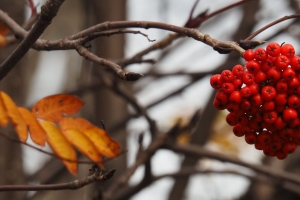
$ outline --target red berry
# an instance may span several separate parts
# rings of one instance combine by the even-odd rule
[[[278,70],[283,70],[287,68],[290,62],[288,58],[289,57],[283,56],[285,55],[281,55],[277,57],[275,65]]]
[[[271,86],[265,86],[262,88],[261,95],[263,100],[266,101],[270,101],[274,99],[277,93],[275,88]]]
[[[239,65],[235,65],[232,70],[232,73],[237,77],[242,77],[244,72],[244,67],[243,66],[238,64]]]
[[[273,101],[267,101],[269,102],[264,102],[263,105],[263,109],[266,111],[271,111],[275,109],[275,102]]]
[[[243,75],[242,79],[243,83],[245,83],[247,85],[251,85],[254,81],[254,75],[248,72],[245,72]]]
[[[274,101],[276,105],[285,105],[287,101],[287,94],[285,93],[278,93],[275,98]]]
[[[265,72],[261,71],[260,71],[256,73],[255,76],[255,83],[259,84],[266,81],[267,80],[267,76]]]
[[[281,75],[281,73],[277,68],[273,67],[272,68],[268,70],[267,75],[268,78],[272,81],[276,81],[280,79]]]
[[[287,68],[283,70],[282,74],[282,78],[287,81],[288,81],[295,77],[296,75],[295,71],[291,68]]]
[[[298,108],[300,103],[300,99],[297,95],[293,94],[294,95],[290,95],[287,100],[287,103],[290,108]]]
[[[284,80],[279,80],[276,84],[276,89],[278,93],[285,93],[287,91],[288,87],[288,85],[286,81]]]
[[[244,59],[247,61],[253,60],[255,55],[253,50],[251,49],[247,49],[249,50],[246,50],[243,54]]]
[[[234,126],[238,124],[238,119],[237,115],[233,113],[229,113],[226,117],[226,121],[230,126]]]
[[[230,94],[234,91],[234,85],[231,83],[223,83],[222,85],[222,89],[225,93]]]
[[[295,143],[291,142],[285,142],[283,145],[282,150],[283,152],[289,154],[293,153],[296,149],[297,147]]]
[[[242,78],[236,78],[232,81],[232,85],[233,84],[235,89],[240,89],[243,83],[241,79]]]
[[[283,115],[282,115],[284,120],[287,122],[289,122],[296,119],[298,117],[298,113],[295,109],[291,108],[287,108],[283,111]]]
[[[249,144],[255,144],[257,140],[257,136],[255,132],[253,132],[245,134],[245,141]]]
[[[234,78],[234,77],[233,73],[229,70],[223,70],[223,72],[221,74],[221,78],[223,82],[231,82]]]
[[[267,156],[272,157],[276,155],[276,151],[272,150],[269,146],[267,146],[263,149],[263,153]]]
[[[239,91],[235,91],[231,93],[229,97],[229,101],[235,104],[237,104],[241,103],[242,99],[241,93]]]
[[[235,125],[233,128],[233,132],[237,137],[241,137],[245,135],[244,134],[242,130],[242,126],[239,124]]]
[[[273,111],[267,111],[269,112],[265,112],[263,116],[263,118],[266,123],[270,123],[271,124],[276,122],[278,117],[277,112]]]
[[[294,93],[296,88],[299,86],[299,79],[297,77],[293,77],[292,79],[288,81],[288,85],[290,88],[288,89],[291,89],[291,93]]]
[[[299,71],[300,69],[300,57],[299,56],[295,56],[291,58],[290,62],[291,68],[295,70],[295,71]]]
[[[251,95],[255,95],[258,94],[259,90],[259,88],[257,84],[256,83],[252,83],[254,84],[248,85],[248,86],[250,90],[251,94]]]
[[[222,104],[219,100],[215,99],[214,99],[213,103],[214,107],[218,110],[224,110],[226,107],[226,105]]]
[[[215,89],[220,89],[222,86],[222,82],[223,84],[221,77],[221,75],[220,74],[216,74],[214,75],[210,78],[210,82],[211,86]]]
[[[265,61],[266,60],[268,56],[266,52],[263,48],[259,48],[257,49],[256,49],[254,53],[255,55],[255,59],[259,61]]]
[[[252,61],[248,61],[246,64],[246,67],[248,71],[249,72],[253,74],[255,74],[260,70],[260,66],[259,62],[258,62],[254,60],[250,60]]]
[[[254,95],[251,99],[252,106],[253,105],[257,107],[261,106],[263,102],[262,96],[259,94]]]
[[[245,99],[243,99],[240,105],[241,109],[244,111],[248,111],[250,109],[251,105],[250,101],[249,101]]]
[[[281,54],[280,53],[281,48],[279,44],[274,42],[271,43],[269,43],[266,48],[266,50],[267,54],[271,56],[276,57]]]
[[[216,94],[215,98],[221,102],[221,104],[227,104],[229,100],[229,95],[224,92],[223,90],[219,90]]]
[[[239,109],[240,109],[238,104],[230,103],[228,104],[227,104],[226,108],[229,112],[233,113],[239,111]]]
[[[280,50],[281,54],[289,58],[293,57],[295,55],[295,51],[294,47],[290,44],[286,44],[282,45]]]
[[[263,144],[267,144],[271,142],[271,136],[268,131],[260,131],[258,135],[257,136],[257,140],[258,142]]]
[[[276,157],[281,160],[285,159],[288,155],[288,154],[283,152],[283,151],[280,150],[276,152]]]
[[[244,86],[246,87],[243,87],[240,91],[242,98],[247,98],[251,96],[251,92],[249,87],[248,86]]]
[[[284,120],[283,122],[283,118],[282,120],[281,116],[278,116],[278,117],[275,123],[274,124],[275,127],[279,130],[283,129],[287,124]]]

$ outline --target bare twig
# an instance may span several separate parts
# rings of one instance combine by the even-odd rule
[[[93,165],[93,169],[90,169],[90,174],[84,178],[65,183],[54,184],[36,185],[1,185],[0,188],[0,192],[3,191],[31,191],[52,190],[75,190],[81,188],[94,182],[101,181],[105,181],[111,178],[114,174],[116,170],[114,169],[110,170],[107,172],[101,171],[101,169],[97,168]]]
[[[298,18],[300,17],[300,14],[293,14],[295,15],[291,15],[285,16],[270,23],[261,28],[253,33],[244,40],[250,40],[252,39],[259,34],[269,28],[279,23],[289,19]]]

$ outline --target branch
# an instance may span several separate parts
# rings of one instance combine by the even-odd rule
[[[10,55],[0,66],[0,80],[2,80],[15,66],[28,51],[48,26],[56,15],[61,5],[63,4],[64,0],[49,0],[42,6],[41,10],[41,14],[38,20],[35,25],[26,37]]]
[[[114,174],[116,170],[114,169],[110,170],[107,172],[101,171],[101,169],[96,167],[96,165],[93,165],[88,176],[84,177],[84,178],[65,183],[54,184],[36,185],[1,185],[0,187],[0,191],[31,191],[52,190],[73,190],[81,188],[94,182],[101,181],[105,181],[111,178]]]
[[[256,31],[246,38],[245,40],[250,40],[252,39],[259,34],[269,28],[279,23],[289,19],[298,18],[300,17],[300,14],[295,14],[293,15],[285,16],[270,23],[266,25],[260,29]]]

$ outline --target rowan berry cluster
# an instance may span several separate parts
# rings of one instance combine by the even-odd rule
[[[256,49],[255,51],[251,49],[246,51],[243,55],[246,62],[245,66],[239,65],[235,65],[232,70],[225,70],[220,74],[213,75],[210,80],[210,83],[213,88],[218,90],[215,97],[213,104],[218,110],[228,109],[229,113],[226,118],[227,123],[233,127],[233,133],[239,137],[245,136],[245,141],[249,144],[254,144],[255,148],[262,151],[266,156],[275,156],[279,159],[283,159],[295,151],[300,142],[300,57],[295,55],[294,47],[290,44],[279,45],[278,43],[269,43],[265,49],[261,48]]]

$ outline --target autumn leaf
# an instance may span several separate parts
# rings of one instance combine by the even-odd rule
[[[5,93],[1,91],[0,90],[0,94],[6,111],[8,115],[10,121],[14,127],[15,130],[19,137],[22,142],[26,142],[28,135],[27,125],[25,121],[19,111],[16,105],[12,99]]]
[[[6,127],[8,123],[9,119],[4,103],[1,96],[0,97],[0,124],[2,127]]]
[[[86,120],[82,118],[63,118],[59,123],[60,126],[63,131],[65,130],[74,129],[81,131],[83,133],[90,139],[97,149],[99,153],[107,157],[112,158],[117,156],[120,152],[120,147],[118,143],[112,139],[106,131],[97,127]]]
[[[43,146],[45,146],[46,140],[46,133],[37,120],[33,115],[28,109],[22,107],[18,107],[18,109],[23,118],[28,126],[32,141],[37,144]]]
[[[77,113],[84,103],[84,102],[77,97],[72,95],[60,94],[56,95],[54,95],[46,97],[42,99],[35,104],[32,109],[32,112],[36,118],[40,118],[46,120],[54,122],[59,122],[65,115],[69,114],[73,114]]]
[[[4,36],[8,34],[10,30],[2,23],[0,21],[0,35]]]
[[[98,164],[101,168],[105,168],[104,167],[102,162],[103,160],[101,156],[94,145],[83,133],[78,130],[74,129],[71,129],[63,131],[63,133],[69,142],[75,147],[84,155],[91,159],[93,162],[98,163]]]
[[[63,162],[63,163],[72,174],[76,175],[77,173],[77,162],[73,162],[67,161],[70,160],[75,161],[77,161],[77,158],[76,153],[74,149],[62,133],[52,122],[46,121],[41,121],[43,122],[39,122],[42,127],[45,131],[47,135],[47,141],[50,146],[56,155],[57,155],[61,158],[65,158],[60,160]],[[65,160],[65,159],[69,159],[67,160]]]

